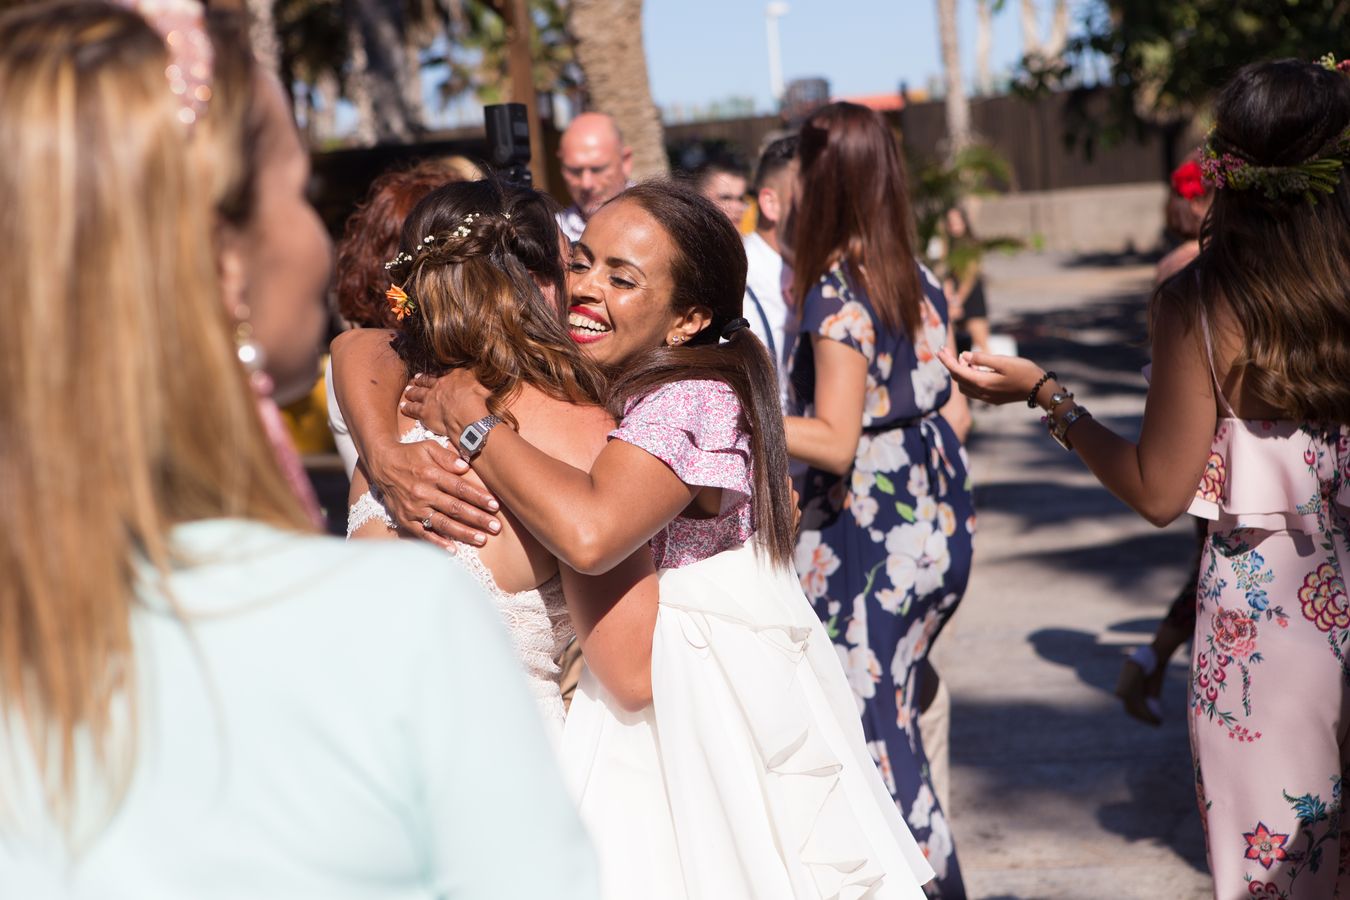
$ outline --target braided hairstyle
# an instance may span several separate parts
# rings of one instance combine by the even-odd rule
[[[598,404],[606,386],[601,372],[583,356],[566,330],[563,306],[565,291],[561,236],[554,217],[555,205],[543,194],[486,180],[448,184],[430,193],[413,208],[404,225],[399,252],[389,270],[393,283],[408,295],[413,309],[392,344],[410,373],[442,374],[453,369],[469,369],[489,391],[488,410],[516,428],[508,406],[523,384],[531,386],[556,399],[579,404]]]

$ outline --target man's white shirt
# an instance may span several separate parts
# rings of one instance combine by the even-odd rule
[[[788,331],[789,310],[783,295],[782,281],[783,259],[758,233],[753,232],[743,238],[748,263],[746,295],[744,299],[743,316],[749,321],[751,330],[769,349],[779,373],[780,391],[786,401],[786,358],[791,349],[786,345],[794,338]]]
[[[574,243],[579,240],[585,228],[586,221],[577,205],[573,204],[557,214],[557,223],[560,229],[570,242]]]
[[[560,229],[571,243],[575,243],[581,238],[586,226],[587,219],[582,213],[578,204],[574,202],[555,217]],[[637,183],[630,179],[626,184],[625,189],[632,187]]]

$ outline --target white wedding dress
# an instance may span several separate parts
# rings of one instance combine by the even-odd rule
[[[631,406],[611,438],[642,448],[669,466],[687,484],[722,489],[722,512],[714,518],[673,520],[652,542],[660,596],[651,654],[652,705],[637,714],[622,710],[590,671],[584,672],[564,729],[560,762],[600,856],[602,897],[611,900],[921,900],[933,872],[897,809],[867,749],[858,710],[835,648],[790,566],[771,563],[754,538],[749,436],[741,429],[740,404],[731,389],[717,382],[689,381],[664,385]]]
[[[574,636],[563,594],[560,579],[556,576],[534,589],[516,593],[503,591],[481,559],[477,548],[470,545],[457,545],[450,553],[483,586],[501,615],[526,674],[529,688],[555,741],[560,738],[564,720],[564,707],[560,690],[561,672],[556,659]],[[348,536],[373,519],[379,519],[392,529],[396,525],[374,490],[359,497],[349,510]],[[432,439],[444,446],[448,446],[448,439],[426,429],[419,423],[401,437],[403,444]]]

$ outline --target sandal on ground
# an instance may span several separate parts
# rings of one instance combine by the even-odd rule
[[[1115,690],[1116,696],[1120,698],[1128,715],[1151,725],[1158,726],[1162,724],[1162,712],[1159,698],[1148,695],[1148,682],[1155,673],[1159,664],[1152,647],[1142,646],[1134,650],[1124,662]]]

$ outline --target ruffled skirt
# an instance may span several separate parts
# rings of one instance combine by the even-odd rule
[[[912,898],[918,900],[933,873],[895,807],[866,748],[858,712],[833,645],[791,571],[774,568],[747,543],[692,565],[662,571],[652,659],[653,705],[639,714],[622,712],[587,671],[572,702],[563,738],[562,764],[599,853],[605,900],[636,898]]]

